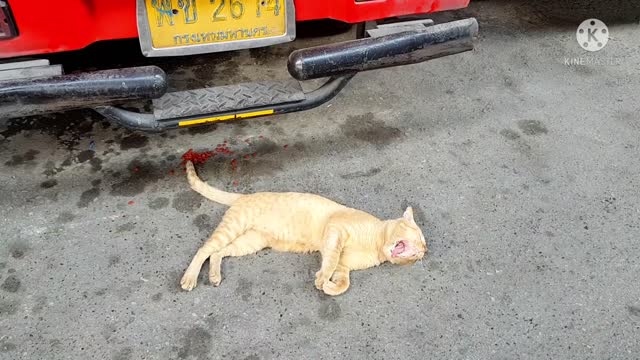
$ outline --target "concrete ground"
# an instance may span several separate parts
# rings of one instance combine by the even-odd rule
[[[88,110],[9,123],[0,140],[0,359],[403,359],[638,359],[640,355],[640,212],[640,136],[638,95],[640,91],[640,25],[632,24],[610,25],[610,42],[600,53],[584,53],[575,40],[576,24],[550,25],[520,3],[481,1],[460,12],[435,16],[439,20],[475,15],[479,19],[481,35],[475,51],[416,65],[361,74],[332,102],[308,112],[149,135],[110,126]],[[425,261],[410,267],[383,266],[353,273],[350,291],[335,299],[321,294],[313,287],[313,275],[319,265],[319,256],[261,252],[254,256],[224,260],[222,286],[214,289],[203,277],[194,292],[181,292],[177,283],[197,248],[215,227],[225,209],[191,193],[179,168],[180,155],[190,148],[209,149],[226,140],[242,157],[233,172],[229,159],[210,161],[199,173],[211,183],[233,191],[297,191],[317,193],[384,218],[398,217],[407,204],[413,205],[431,248]],[[284,76],[283,57],[292,47],[327,40],[318,38],[264,50],[162,61],[176,88]],[[591,58],[589,65],[566,65],[565,58]],[[84,56],[78,66],[88,68],[102,60]]]

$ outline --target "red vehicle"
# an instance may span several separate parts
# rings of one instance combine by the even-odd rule
[[[64,0],[56,1],[34,0],[0,0],[0,114],[0,119],[89,106],[112,120],[128,127],[146,130],[154,130],[309,109],[327,101],[338,93],[357,72],[424,61],[434,58],[471,50],[478,30],[475,18],[434,25],[430,20],[397,21],[364,31],[364,26],[356,40],[297,50],[290,54],[287,70],[298,81],[319,78],[328,78],[327,82],[315,91],[304,93],[297,81],[276,81],[235,85],[168,93],[165,73],[156,66],[132,67],[63,76],[62,66],[48,64],[47,54],[81,49],[97,41],[138,37],[142,53],[148,57],[189,55],[267,46],[295,40],[297,22],[309,20],[332,19],[354,24],[466,7],[469,0],[144,0]],[[118,108],[113,104],[130,99],[153,99],[154,113],[135,113]]]

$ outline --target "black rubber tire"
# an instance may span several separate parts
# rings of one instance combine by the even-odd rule
[[[556,20],[565,21],[580,22],[589,18],[596,18],[605,22],[634,22],[640,20],[640,0],[619,0],[615,1],[597,0],[533,0],[528,3],[541,15]]]

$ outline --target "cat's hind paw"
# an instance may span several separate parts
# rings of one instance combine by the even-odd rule
[[[210,274],[209,276],[209,280],[212,285],[216,287],[220,285],[222,279],[220,274]]]
[[[183,290],[190,291],[197,286],[197,274],[193,275],[189,273],[185,273],[180,282],[181,287]]]

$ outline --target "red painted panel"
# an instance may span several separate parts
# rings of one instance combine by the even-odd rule
[[[8,0],[19,34],[16,38],[0,41],[0,58],[49,53],[82,49],[95,41],[137,37],[136,12],[135,0]],[[396,16],[424,13],[462,8],[468,5],[469,0],[375,0],[359,2],[352,0],[295,0],[296,10],[296,17],[298,21],[330,18],[352,23]]]

